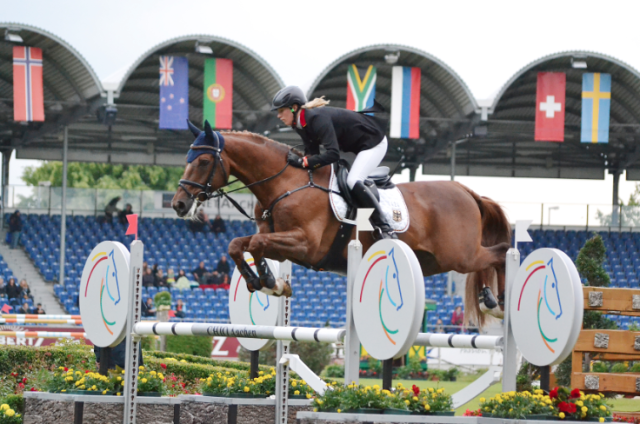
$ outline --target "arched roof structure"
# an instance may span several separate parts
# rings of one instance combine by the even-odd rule
[[[277,118],[268,110],[272,97],[283,85],[281,78],[265,60],[248,48],[231,40],[209,35],[188,35],[168,40],[153,47],[139,57],[126,73],[112,95],[118,116],[112,125],[107,126],[99,122],[94,116],[70,127],[71,134],[69,160],[136,164],[183,165],[186,151],[193,138],[189,131],[162,130],[158,128],[159,110],[159,87],[158,83],[159,57],[166,55],[183,56],[189,59],[189,117],[197,125],[202,126],[204,60],[210,58],[224,58],[233,60],[233,125],[236,130],[247,130],[261,133],[275,127]],[[213,54],[196,53],[196,45],[208,46],[213,50]],[[54,151],[46,151],[47,155],[53,155]]]
[[[545,56],[527,65],[516,73],[500,90],[489,109],[486,138],[471,141],[459,147],[456,174],[463,175],[603,179],[606,171],[615,172],[627,169],[627,179],[640,179],[640,166],[636,165],[640,156],[640,73],[629,65],[615,58],[598,53],[583,51],[568,51]],[[580,143],[582,80],[583,73],[608,73],[612,75],[610,140],[608,144]],[[565,72],[566,78],[565,142],[534,142],[537,76],[539,72]],[[576,67],[576,62],[587,67]]]
[[[478,107],[476,101],[468,87],[458,74],[442,61],[426,52],[408,46],[392,44],[378,44],[360,48],[341,56],[323,70],[313,83],[308,91],[308,98],[323,96],[331,100],[331,106],[346,107],[348,67],[354,64],[359,67],[367,67],[372,64],[377,67],[376,98],[389,112],[391,104],[391,78],[392,66],[420,67],[421,71],[420,140],[391,140],[387,161],[397,161],[400,157],[399,147],[404,151],[406,167],[414,168],[446,147],[447,143],[458,138],[469,131],[472,120]],[[395,64],[386,63],[385,55],[400,54]]]
[[[47,31],[28,25],[17,23],[0,23],[0,151],[9,151],[14,148],[23,148],[36,149],[44,144],[59,143],[60,128],[78,121],[87,115],[91,116],[101,102],[102,85],[95,72],[81,54],[65,41]],[[13,47],[21,45],[41,48],[43,53],[43,77],[45,122],[36,122],[22,123],[14,121],[13,110]],[[14,42],[6,41],[4,36],[6,32],[21,37],[23,42]]]

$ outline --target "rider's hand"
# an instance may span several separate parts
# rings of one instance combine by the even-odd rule
[[[287,162],[291,165],[298,168],[304,168],[304,162],[303,158],[299,156],[291,150],[288,153],[287,158]]]

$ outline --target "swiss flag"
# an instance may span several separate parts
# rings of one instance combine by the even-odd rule
[[[564,137],[565,109],[566,73],[550,72],[539,72],[537,78],[536,112],[535,129],[535,141],[545,141],[564,142]]]

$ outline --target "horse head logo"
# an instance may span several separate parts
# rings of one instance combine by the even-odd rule
[[[106,286],[108,295],[115,305],[119,303],[121,299],[119,287],[118,274],[117,268],[115,263],[114,250],[112,250],[108,255],[111,260],[111,264],[107,265],[106,278],[105,277],[106,282]],[[116,300],[112,294],[109,287],[109,277],[112,277],[112,280],[115,281],[117,297]]]

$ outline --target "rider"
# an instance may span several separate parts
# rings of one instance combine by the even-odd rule
[[[369,174],[376,169],[385,156],[387,149],[387,140],[383,130],[372,115],[356,112],[344,109],[325,107],[329,102],[323,98],[317,98],[309,102],[301,89],[296,86],[290,86],[282,89],[276,94],[272,102],[272,111],[278,110],[278,117],[284,124],[293,128],[303,140],[305,148],[305,157],[300,157],[290,149],[287,160],[292,166],[307,169],[314,169],[337,162],[340,158],[339,151],[352,152],[357,155],[348,175],[347,184],[351,191],[351,195],[359,207],[374,209],[371,220],[378,238],[397,238],[391,227],[384,219],[380,205],[375,196],[364,183]],[[321,145],[326,149],[325,153],[320,152]]]

